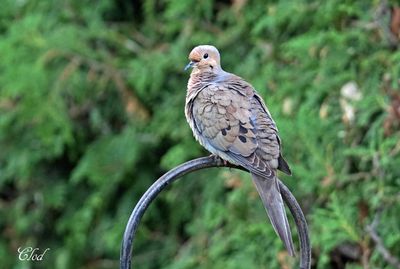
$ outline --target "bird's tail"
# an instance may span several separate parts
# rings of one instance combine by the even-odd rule
[[[291,232],[287,217],[285,212],[285,208],[283,202],[280,192],[276,176],[272,179],[264,178],[258,175],[252,174],[252,177],[255,184],[257,190],[261,198],[270,220],[275,231],[283,242],[290,256],[294,256],[294,249]]]

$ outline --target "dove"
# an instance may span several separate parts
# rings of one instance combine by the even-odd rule
[[[185,70],[192,68],[187,87],[185,114],[187,120],[197,141],[210,152],[227,162],[243,167],[249,171],[274,229],[283,242],[290,256],[294,256],[294,250],[291,232],[280,191],[277,176],[277,169],[291,176],[291,171],[281,152],[281,145],[277,127],[265,103],[253,86],[237,75],[225,71],[221,68],[219,51],[213,46],[209,45],[201,45],[194,48],[189,55],[190,61]]]

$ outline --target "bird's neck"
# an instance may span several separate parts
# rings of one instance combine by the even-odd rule
[[[208,85],[209,84],[214,83],[220,81],[226,72],[225,73],[222,69],[216,70],[204,70],[194,69],[191,74],[188,83],[188,90],[191,89],[196,91]]]

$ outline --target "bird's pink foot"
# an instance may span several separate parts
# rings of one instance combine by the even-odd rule
[[[223,164],[223,166],[227,166],[228,164],[228,162],[217,155],[215,154],[211,154],[210,157],[213,157],[215,161],[219,164]]]

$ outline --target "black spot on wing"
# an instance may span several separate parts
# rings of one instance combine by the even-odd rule
[[[239,125],[239,132],[243,134],[249,133],[248,132],[247,128],[246,128],[241,125]]]
[[[222,129],[221,132],[223,136],[226,136],[227,132],[226,133],[226,129]]]
[[[247,141],[246,137],[240,135],[240,136],[237,137],[239,138],[241,142],[245,143]]]

